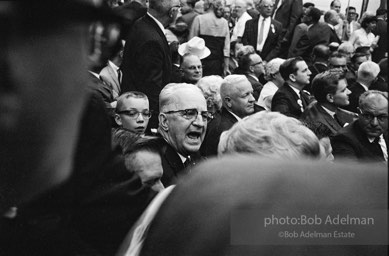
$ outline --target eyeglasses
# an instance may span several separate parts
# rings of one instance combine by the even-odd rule
[[[149,111],[140,112],[133,110],[125,110],[117,112],[117,114],[123,114],[127,116],[132,119],[136,119],[139,117],[140,113],[144,119],[149,119],[152,115],[153,114]]]
[[[365,119],[370,122],[376,118],[377,118],[378,121],[382,123],[383,122],[387,121],[388,119],[388,115],[382,114],[384,115],[379,115],[377,116],[370,113],[365,113],[360,110],[360,115]]]
[[[348,15],[356,15],[358,13],[354,12],[348,12]]]
[[[185,110],[180,110],[164,112],[166,114],[180,113],[185,119],[193,121],[196,119],[199,113],[197,109],[183,109]],[[202,118],[203,121],[206,122],[212,119],[212,115],[207,111],[201,111],[200,114]]]

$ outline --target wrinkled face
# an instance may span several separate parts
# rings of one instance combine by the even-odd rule
[[[308,85],[310,82],[310,78],[311,72],[308,67],[305,61],[300,61],[296,63],[296,66],[298,69],[295,74],[290,75],[293,76],[296,84],[303,86]]]
[[[358,121],[362,129],[367,135],[369,137],[375,138],[387,131],[388,127],[388,100],[384,98],[385,97],[381,96],[372,97],[366,100],[370,101],[369,104],[365,105],[363,109],[360,109],[360,113]]]
[[[130,131],[134,133],[140,134],[144,134],[148,124],[149,120],[149,112],[150,114],[149,105],[149,101],[145,98],[140,98],[130,97],[123,100],[124,104],[118,112],[120,114],[115,114],[115,120],[117,124]]]
[[[227,103],[227,104],[232,112],[241,118],[242,118],[251,114],[254,112],[254,107],[255,99],[253,96],[253,89],[249,81],[245,81],[238,84],[236,84],[236,88],[235,89],[231,94]]]
[[[343,80],[339,80],[336,92],[332,96],[332,103],[338,107],[345,106],[349,105],[349,96],[348,96],[351,92],[347,87],[347,83],[346,79],[341,79]]]
[[[128,169],[133,172],[137,173],[141,180],[142,184],[152,189],[157,192],[162,190],[165,188],[161,182],[161,178],[163,174],[163,170],[162,165],[161,156],[157,153],[145,150],[141,150],[133,153],[126,157],[125,162]]]
[[[236,12],[238,18],[241,17],[246,10],[247,9],[246,6],[245,1],[241,0],[236,0],[234,10],[235,8]]]
[[[189,109],[197,109],[198,115],[192,119],[180,112],[168,114],[160,113],[160,122],[165,122],[166,124],[167,138],[165,138],[172,147],[179,153],[184,156],[198,152],[199,149],[204,138],[207,126],[207,119],[202,118],[201,112],[207,111],[207,103],[201,91],[187,89],[183,89],[176,92],[175,99],[175,104],[170,104],[165,112]]]
[[[194,55],[189,55],[191,56],[186,56],[182,63],[181,68],[182,73],[184,81],[195,84],[196,83],[202,78],[202,65],[201,61],[198,57]]]
[[[253,54],[250,56],[251,62],[250,67],[255,76],[259,78],[261,75],[265,73],[264,66],[263,62],[261,58],[258,54]]]
[[[259,11],[261,16],[265,18],[270,17],[272,13],[274,6],[273,1],[269,0],[263,0],[258,6],[258,11]]]
[[[335,1],[331,7],[331,9],[337,11],[335,12],[339,13],[341,9],[341,3],[339,1]]]

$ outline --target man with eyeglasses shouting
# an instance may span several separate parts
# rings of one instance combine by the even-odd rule
[[[342,157],[365,162],[382,162],[387,163],[388,155],[388,102],[387,93],[374,90],[370,90],[362,94],[359,99],[359,119],[348,126],[341,129],[332,140],[333,153],[335,157],[335,161]]]
[[[209,118],[206,101],[200,89],[195,85],[183,83],[170,83],[164,87],[159,96],[159,106],[160,110],[159,117],[159,126],[158,131],[163,138],[162,153],[162,157],[163,175],[161,181],[165,187],[176,183],[179,177],[190,172],[191,167],[201,160],[199,150],[204,138],[207,127],[207,123]]]

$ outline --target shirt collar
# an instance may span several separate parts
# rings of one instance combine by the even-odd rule
[[[112,61],[108,60],[108,65],[110,65],[114,70],[118,71],[119,69],[119,67],[115,65]]]
[[[327,24],[333,31],[335,29],[333,25],[328,23]]]
[[[330,110],[329,109],[324,107],[325,106],[320,106],[330,115],[332,115],[330,116],[334,118],[335,112]]]
[[[97,78],[100,79],[99,74],[98,74],[94,72],[89,70],[90,73]]]
[[[359,82],[361,86],[366,90],[364,91],[368,91],[369,90],[368,87],[360,82]]]
[[[161,22],[159,21],[148,12],[147,13],[157,24],[160,28],[163,33],[165,34],[165,29]]]
[[[300,90],[288,84],[288,87],[289,85],[291,89],[292,88],[296,93],[299,97],[300,99]]]
[[[371,143],[375,142],[373,141],[378,137],[368,137],[369,142]],[[382,133],[379,137],[378,135],[379,140],[383,140],[384,138],[383,139],[383,135]]]
[[[259,82],[259,80],[256,76],[252,74],[247,74],[250,76],[255,79],[255,80]]]
[[[233,115],[238,121],[243,120],[235,114],[229,110],[226,110]]]

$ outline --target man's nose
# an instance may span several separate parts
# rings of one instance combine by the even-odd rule
[[[137,122],[144,122],[144,118],[142,113],[139,113],[138,117],[137,118]]]

